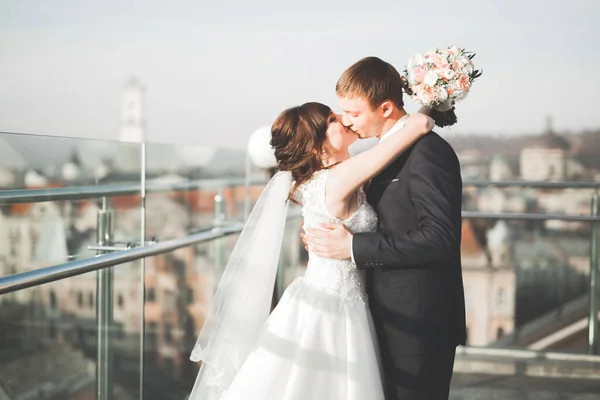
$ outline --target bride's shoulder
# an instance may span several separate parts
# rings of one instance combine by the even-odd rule
[[[313,173],[309,178],[296,187],[295,194],[295,199],[302,203],[305,203],[307,199],[311,199],[319,193],[320,189],[324,188],[329,169],[323,169]],[[303,199],[304,201],[299,200]]]
[[[306,183],[308,187],[319,187],[323,185],[324,184],[331,169],[325,168],[320,170],[313,173],[312,176],[308,179]]]
[[[306,181],[302,183],[303,186],[308,187],[312,186],[324,180],[328,174],[330,170],[325,168],[314,172]]]

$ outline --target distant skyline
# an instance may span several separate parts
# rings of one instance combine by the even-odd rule
[[[119,134],[121,89],[130,76],[135,76],[147,86],[147,140],[154,142],[185,143],[206,146],[245,148],[249,133],[260,126],[269,125],[281,110],[308,101],[321,101],[339,111],[333,87],[343,70],[361,57],[375,54],[402,70],[411,54],[454,43],[477,52],[476,66],[485,72],[474,85],[470,97],[456,107],[460,123],[448,131],[437,129],[445,135],[462,134],[513,135],[543,131],[547,115],[552,115],[555,129],[574,131],[600,128],[596,104],[600,86],[600,54],[596,51],[600,37],[600,2],[589,0],[558,1],[554,0],[506,1],[490,3],[459,0],[450,3],[437,0],[415,3],[384,0],[368,7],[366,1],[289,2],[233,0],[223,4],[175,0],[167,3],[151,0],[120,1],[112,0],[92,4],[70,0],[47,2],[24,0],[0,3],[0,131],[108,139],[116,140]],[[407,98],[407,111],[415,111],[418,107]]]

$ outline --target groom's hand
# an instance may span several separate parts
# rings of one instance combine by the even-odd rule
[[[334,223],[320,224],[321,229],[317,228],[309,228],[305,237],[306,241],[311,252],[320,257],[325,258],[342,260],[351,258],[351,249],[353,233],[342,224]]]
[[[309,250],[308,245],[306,238],[306,235],[303,231],[302,233],[301,231],[300,236],[305,249],[308,253]],[[304,224],[303,220],[300,224],[301,229],[303,228]]]

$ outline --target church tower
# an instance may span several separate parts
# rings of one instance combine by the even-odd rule
[[[123,88],[121,103],[121,116],[120,141],[140,143],[145,140],[145,97],[146,87],[137,79],[133,77],[126,82]]]

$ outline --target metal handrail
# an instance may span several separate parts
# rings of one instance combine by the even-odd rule
[[[216,227],[180,238],[172,239],[138,247],[118,250],[114,252],[93,257],[69,262],[2,277],[0,277],[0,295],[43,284],[52,282],[125,263],[170,252],[182,248],[213,240],[233,234],[240,233],[245,225],[245,221],[231,221],[228,225]],[[287,215],[287,221],[302,216],[300,209],[290,209]]]
[[[138,183],[125,183],[94,186],[85,186],[39,189],[24,189],[4,190],[0,191],[0,204],[11,204],[63,200],[75,200],[102,197],[110,197],[126,195],[132,195],[141,193],[142,186]],[[503,181],[475,180],[465,180],[462,187],[522,187],[556,189],[600,189],[600,182],[583,182],[571,181],[567,182],[549,181],[521,181],[517,180]],[[212,189],[230,186],[241,186],[247,183],[245,178],[216,178],[214,179],[204,179],[172,183],[151,182],[146,185],[146,192],[180,191],[194,189]],[[254,178],[250,180],[250,184],[265,184],[266,180],[262,178]]]
[[[489,180],[466,180],[462,182],[464,187],[524,187],[548,189],[600,189],[600,182],[596,181],[534,181],[512,180],[495,181]]]
[[[475,219],[479,218],[484,219],[518,220],[555,220],[570,221],[593,222],[600,222],[600,216],[588,215],[565,214],[551,213],[493,213],[474,211],[462,211],[462,218]]]
[[[93,186],[84,186],[38,189],[26,189],[0,190],[0,204],[11,204],[41,202],[63,200],[76,200],[100,197],[110,197],[140,194],[143,186],[139,183],[126,183],[124,184],[116,184]],[[217,178],[213,179],[203,179],[171,183],[150,182],[145,185],[146,192],[152,193],[170,191],[178,191],[221,188],[229,186],[242,186],[246,184],[245,178]],[[254,178],[249,180],[251,185],[267,183],[264,178]]]
[[[165,253],[181,248],[212,240],[228,235],[241,232],[244,226],[243,221],[225,227],[221,227],[179,238],[131,249],[123,250],[86,259],[74,261],[21,273],[0,277],[0,295],[43,284],[132,261]],[[526,214],[492,213],[473,212],[465,211],[462,218],[503,219],[537,219],[594,222],[600,222],[600,216],[549,214]],[[289,217],[297,217],[301,214],[295,210],[289,212]]]
[[[0,278],[0,295],[43,284],[71,277],[140,259],[170,252],[182,248],[223,237],[232,234],[240,232],[245,224],[237,222],[236,224],[224,227],[215,228],[211,230],[198,233],[149,245],[83,259],[25,272],[15,274]]]

